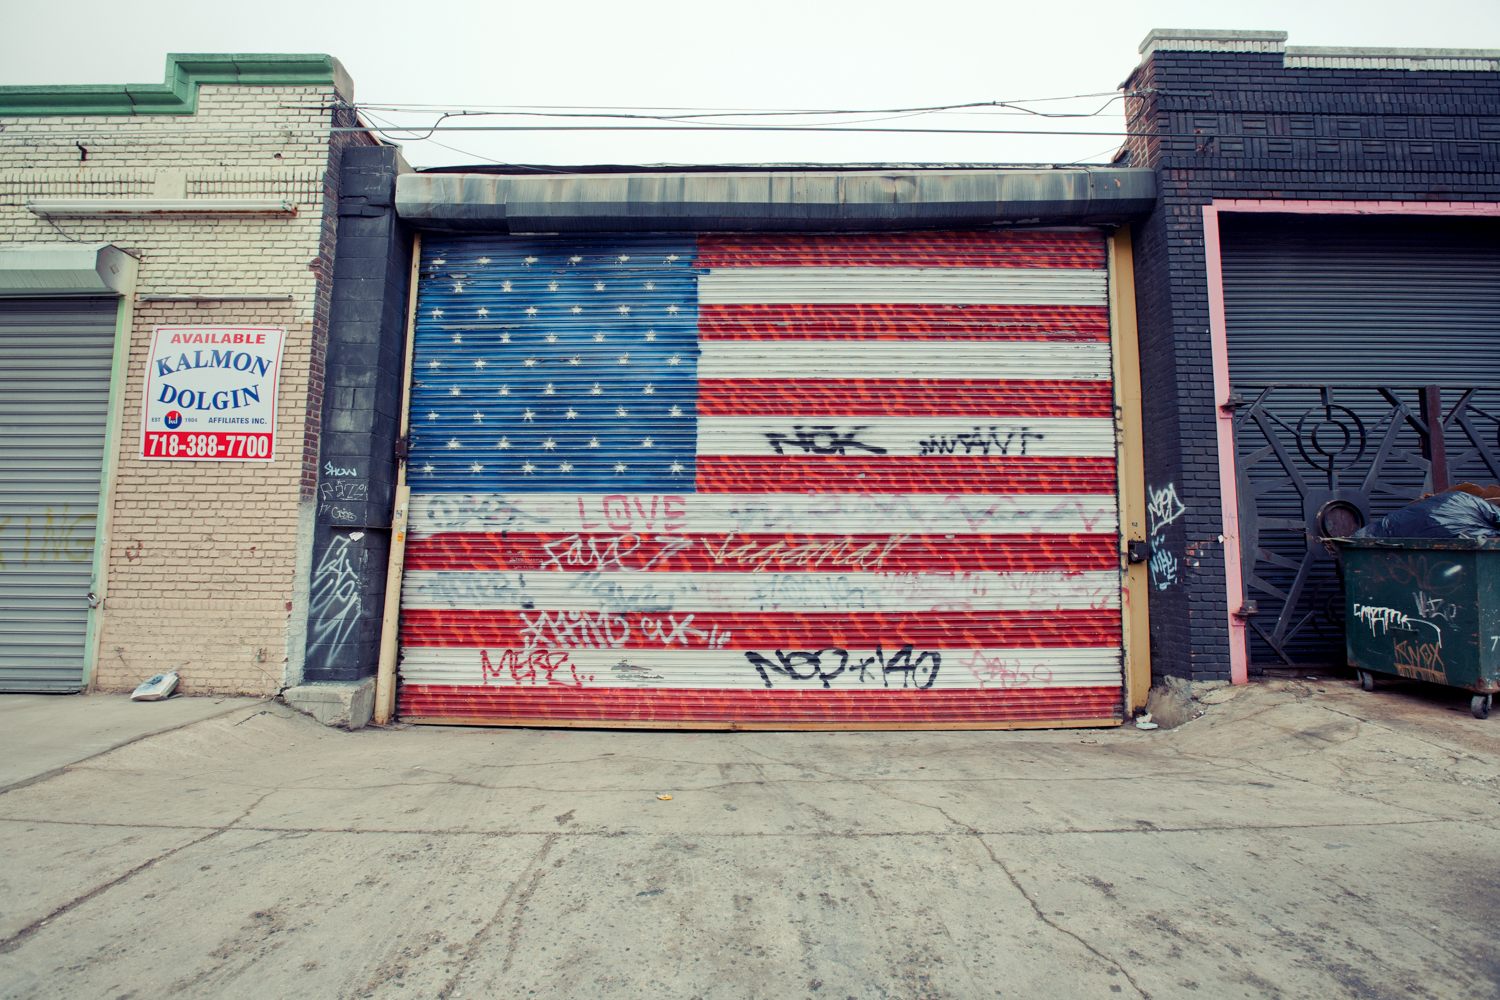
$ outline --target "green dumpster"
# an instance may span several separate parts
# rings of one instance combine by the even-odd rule
[[[1476,718],[1488,718],[1494,692],[1500,689],[1500,538],[1344,538],[1334,540],[1342,552],[1346,597],[1346,642],[1348,662],[1367,691],[1373,688],[1374,674],[1391,674],[1474,691],[1470,706]]]

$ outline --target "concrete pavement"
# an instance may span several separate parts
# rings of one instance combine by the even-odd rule
[[[29,781],[130,742],[258,703],[259,699],[228,697],[176,697],[156,702],[132,702],[127,694],[99,694],[84,695],[12,694],[0,695],[0,790]]]
[[[1252,684],[1178,730],[918,733],[735,734],[412,728],[337,732],[279,708],[243,710],[130,744],[0,798],[0,997],[701,998],[1257,997],[1492,998],[1500,981],[1493,929],[1500,914],[1500,720],[1474,721],[1465,700],[1401,685],[1366,694],[1344,680]]]

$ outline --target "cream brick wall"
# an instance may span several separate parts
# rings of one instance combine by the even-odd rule
[[[315,482],[339,148],[372,140],[360,133],[331,134],[333,87],[201,86],[196,115],[0,119],[0,243],[63,242],[112,243],[140,257],[106,573],[106,596],[97,617],[96,685],[117,691],[165,669],[178,669],[186,692],[273,693],[287,681],[287,669],[299,656],[306,609],[297,605],[298,517],[308,518]],[[137,458],[144,374],[152,328],[180,324],[282,325],[288,332],[280,378],[276,459],[273,463],[144,462]],[[187,197],[281,197],[297,205],[291,218],[165,217],[46,221],[24,207],[34,197],[174,197],[185,179]],[[261,296],[265,301],[161,302],[163,296]]]

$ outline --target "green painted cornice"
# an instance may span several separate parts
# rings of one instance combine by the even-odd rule
[[[178,54],[167,55],[165,83],[109,85],[0,86],[0,118],[44,116],[163,115],[192,114],[196,111],[198,88],[201,84],[254,86],[332,86],[344,100],[352,100],[352,81],[338,60],[327,54]]]

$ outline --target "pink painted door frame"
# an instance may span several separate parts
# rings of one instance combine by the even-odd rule
[[[1248,642],[1246,622],[1236,614],[1245,604],[1239,538],[1238,498],[1233,431],[1233,409],[1226,409],[1230,388],[1219,225],[1219,213],[1231,212],[1324,215],[1387,215],[1477,217],[1500,217],[1500,204],[1443,202],[1322,201],[1217,199],[1202,208],[1216,419],[1223,532],[1219,539],[1224,545],[1226,576],[1225,587],[1230,645],[1231,683],[1245,683],[1248,677]]]

